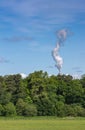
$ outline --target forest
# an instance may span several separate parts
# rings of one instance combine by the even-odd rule
[[[16,74],[10,75],[0,76],[0,116],[54,116],[61,117],[70,116],[74,117],[78,116],[85,117],[85,75],[82,75],[81,79],[72,79],[74,78],[70,75],[53,75],[49,76],[47,72],[43,72],[41,69],[40,71],[36,71],[32,73],[30,73],[27,77],[23,79],[20,74]]]

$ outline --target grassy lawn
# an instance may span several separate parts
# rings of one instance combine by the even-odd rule
[[[63,118],[47,117],[33,117],[31,118],[0,118],[0,130],[85,130],[85,118]]]

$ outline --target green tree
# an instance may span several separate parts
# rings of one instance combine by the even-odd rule
[[[28,93],[28,91],[26,87],[27,87],[24,80],[22,79],[20,74],[15,74],[17,75],[13,75],[5,76],[4,78],[5,80],[6,90],[8,93],[9,91],[12,96],[11,103],[12,101],[15,105],[18,99],[19,98],[23,98],[24,101],[26,97],[27,99]]]
[[[8,91],[7,93],[6,86],[4,85],[5,84],[0,82],[0,104],[3,104],[4,105],[8,103],[8,101],[9,103],[11,99],[11,95]]]
[[[80,103],[81,105],[82,97],[83,93],[84,95],[84,91],[81,84],[79,80],[73,80],[70,85],[71,86],[67,86],[67,90],[65,98],[66,98],[66,103],[69,104],[76,103]]]
[[[84,108],[85,108],[85,74],[83,75],[82,76],[80,80],[82,86],[84,91],[84,94],[82,96],[82,101],[81,101]]]
[[[60,117],[63,117],[65,115],[64,108],[64,103],[62,101],[58,101],[56,104],[56,115]]]

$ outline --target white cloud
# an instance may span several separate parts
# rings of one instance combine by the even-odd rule
[[[20,75],[21,75],[23,79],[27,77],[27,74],[23,73],[20,73]]]
[[[80,79],[81,77],[82,76],[78,74],[74,74],[72,75],[73,79]]]

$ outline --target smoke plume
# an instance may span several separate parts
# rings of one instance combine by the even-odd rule
[[[59,55],[59,51],[61,46],[66,39],[69,34],[70,34],[69,30],[65,29],[64,29],[57,31],[57,38],[58,40],[55,48],[53,49],[52,54],[54,61],[55,59],[56,64],[55,65],[59,71],[60,74],[61,70],[63,64],[63,60],[61,56]]]

